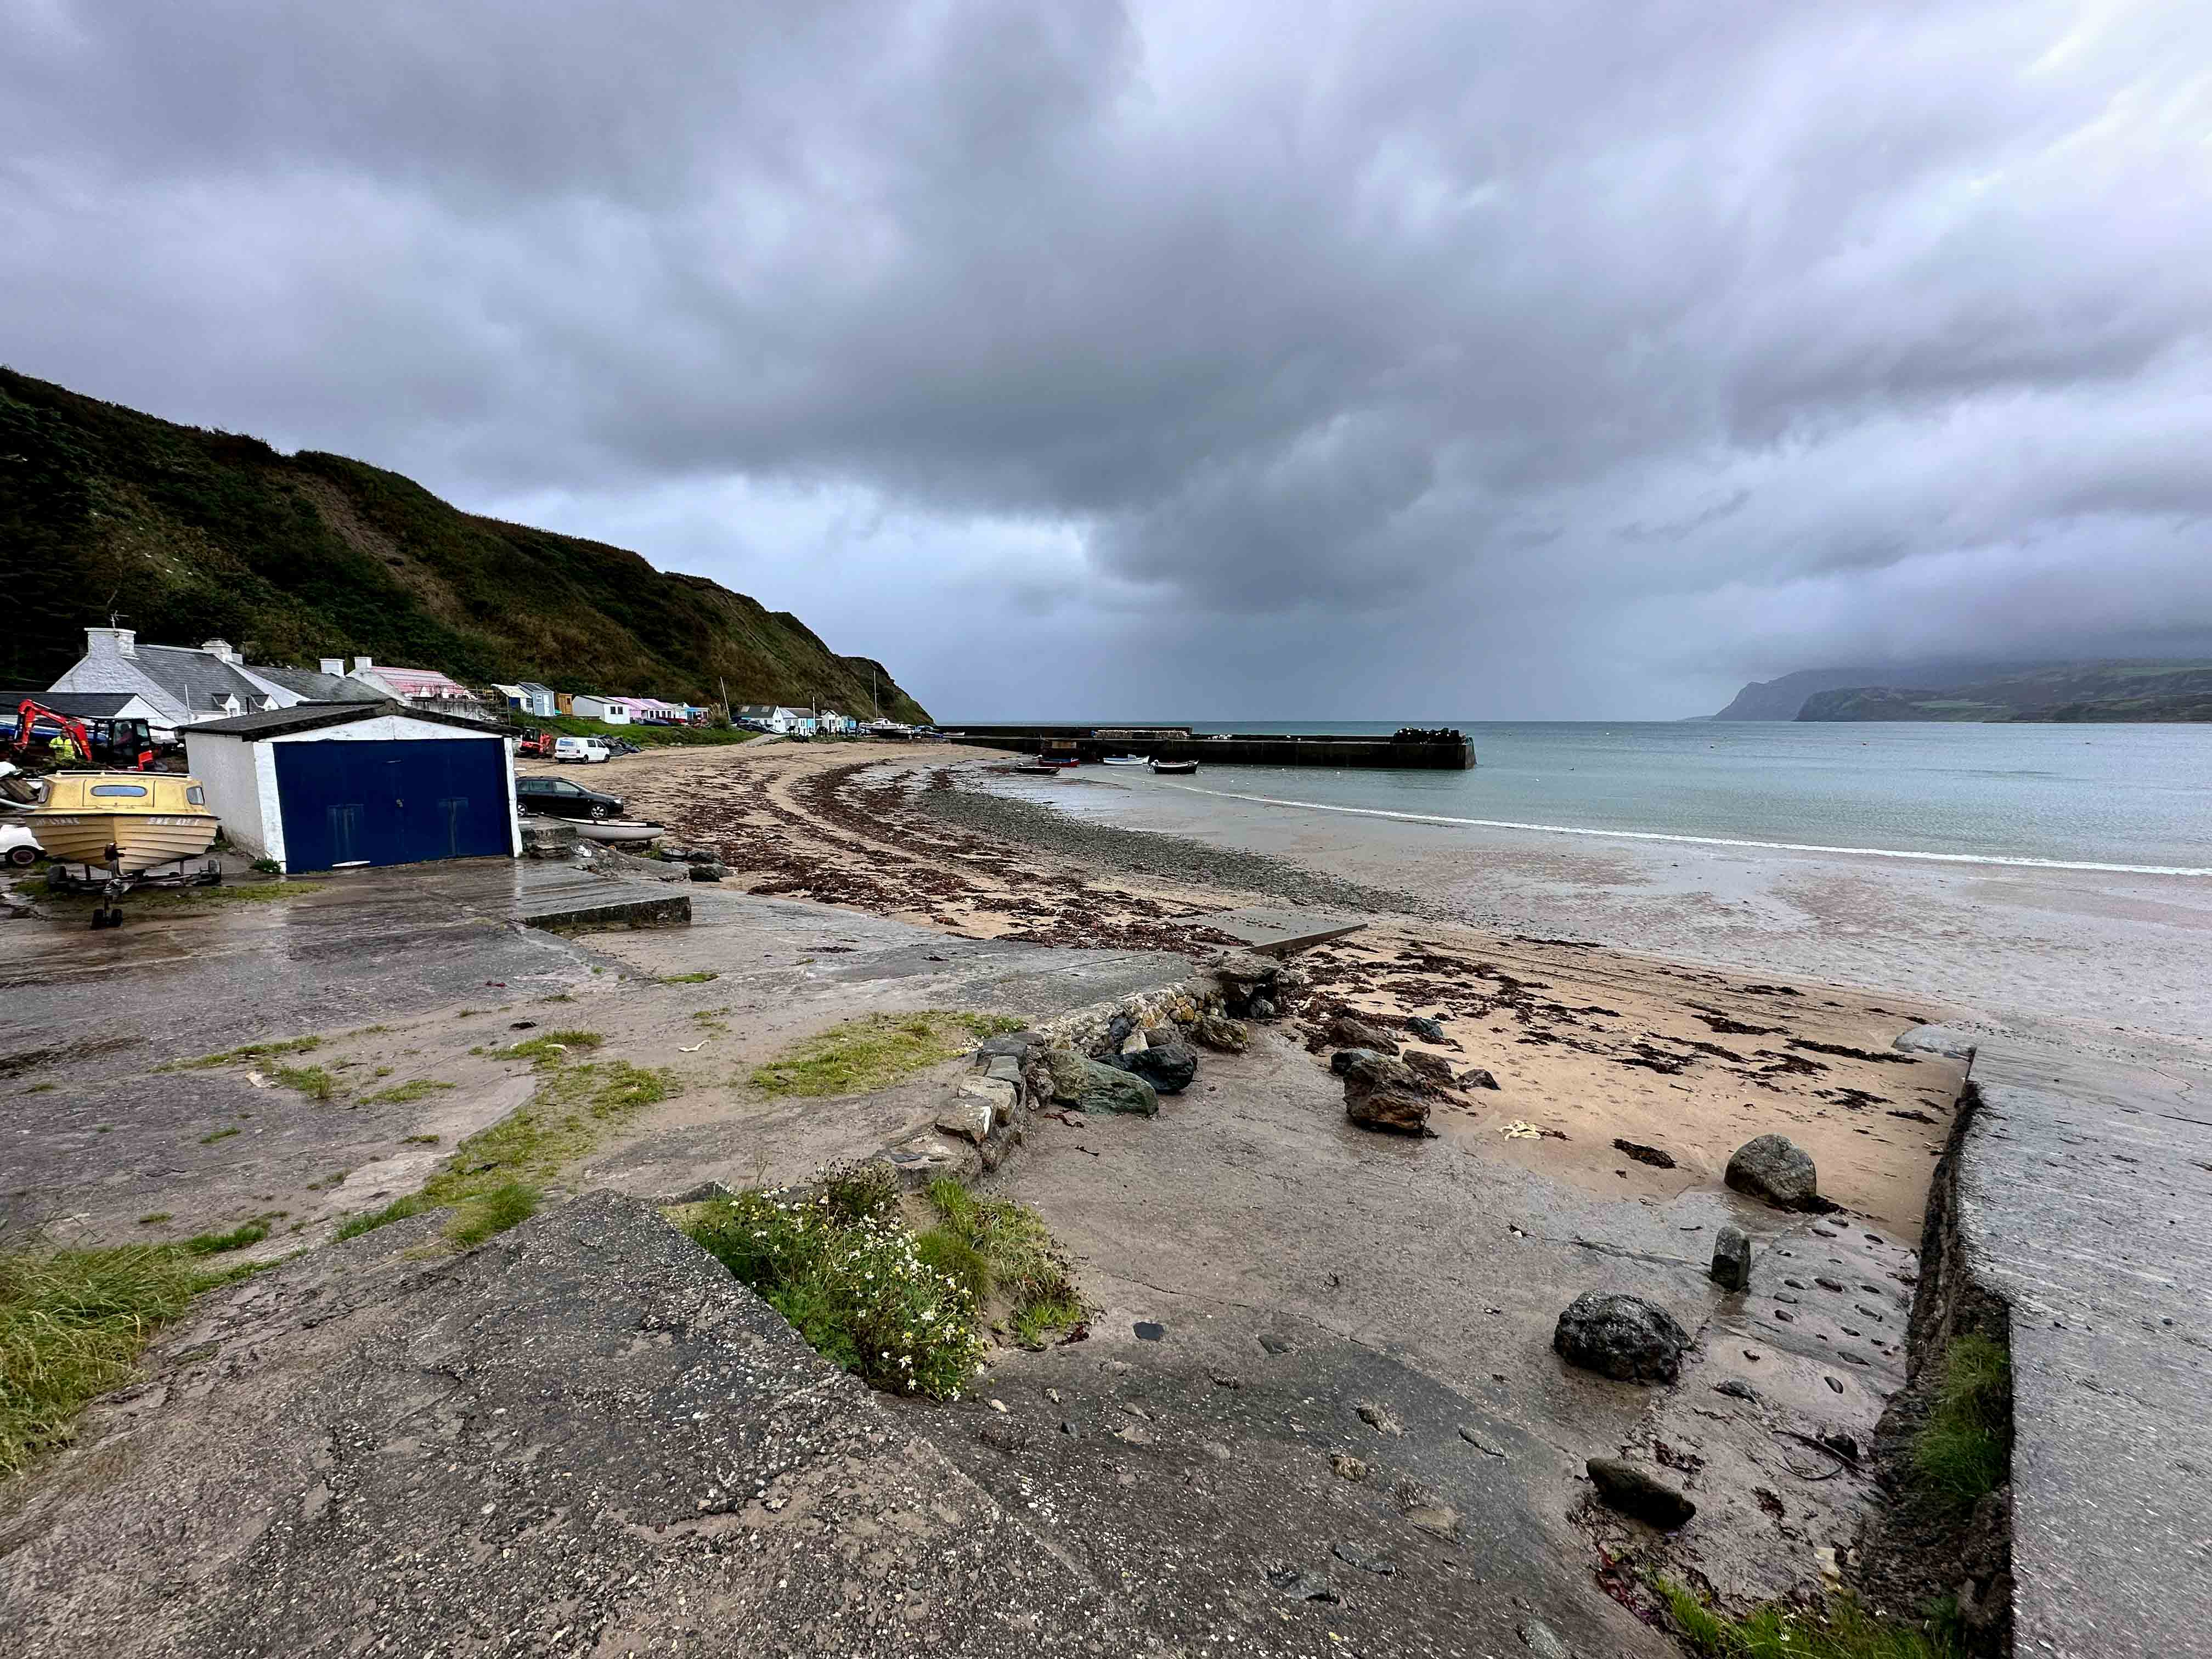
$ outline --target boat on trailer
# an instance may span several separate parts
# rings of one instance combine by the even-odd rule
[[[207,854],[222,826],[208,806],[201,781],[185,775],[142,771],[87,771],[56,773],[46,779],[43,799],[15,819],[29,829],[56,866],[47,876],[50,889],[102,892],[106,902],[94,909],[90,924],[96,930],[121,925],[122,912],[115,902],[137,886],[219,885],[222,873],[212,860],[197,871],[185,866]]]

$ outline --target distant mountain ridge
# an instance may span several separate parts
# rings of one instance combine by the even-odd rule
[[[463,513],[402,476],[339,456],[307,451],[285,458],[259,439],[182,426],[0,368],[0,549],[6,550],[10,626],[0,633],[0,681],[50,683],[79,658],[86,624],[105,623],[111,607],[148,642],[193,644],[220,635],[261,662],[305,664],[345,653],[441,671],[471,684],[532,680],[555,688],[689,700],[775,703],[926,722],[929,716],[875,660],[837,654],[800,621],[701,577],[659,571],[634,551]]]
[[[1808,698],[1820,693],[1891,685],[1943,686],[2058,665],[2052,662],[1999,663],[1936,663],[1802,670],[1770,681],[1748,683],[1726,708],[1710,718],[1733,720],[1795,720]]]
[[[2188,722],[2212,720],[2212,660],[2116,660],[2063,664],[1995,675],[1951,686],[1870,686],[1822,690],[1808,696],[1796,718],[1802,721],[2062,721]]]

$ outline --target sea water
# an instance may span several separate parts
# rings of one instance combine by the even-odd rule
[[[1468,735],[1480,764],[1470,771],[1206,766],[1194,777],[1120,776],[1144,788],[1227,798],[1288,811],[1325,811],[1345,820],[1348,836],[1360,818],[1397,817],[1596,837],[1772,847],[1875,856],[2212,875],[2212,725],[2114,725],[1734,722],[1426,722],[1456,726]],[[1194,731],[1388,734],[1400,723],[1255,720],[1194,726]],[[1144,822],[1139,800],[1069,798],[1055,803],[1087,816]]]

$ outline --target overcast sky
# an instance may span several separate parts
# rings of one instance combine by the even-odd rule
[[[1750,677],[1916,655],[2136,654],[2212,642],[2212,4],[2190,0],[1387,0],[1365,4],[733,3],[732,0],[0,0],[0,362],[170,417],[356,455],[410,473],[463,507],[609,539],[797,611],[837,649],[879,655],[940,716],[1664,717],[1711,710]]]

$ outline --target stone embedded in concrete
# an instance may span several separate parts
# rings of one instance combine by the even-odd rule
[[[1766,1133],[1743,1144],[1731,1157],[1726,1170],[1726,1185],[1778,1208],[1802,1212],[1825,1207],[1819,1199],[1816,1166],[1812,1158],[1789,1139],[1778,1133]]]
[[[1679,1376],[1681,1356],[1690,1345],[1689,1334],[1665,1310],[1645,1298],[1631,1294],[1590,1291],[1579,1296],[1559,1316],[1553,1337],[1553,1350],[1571,1363],[1620,1380],[1644,1382],[1674,1382]]]
[[[957,1134],[981,1146],[997,1126],[1012,1121],[1019,1097],[1018,1085],[994,1078],[972,1075],[959,1081],[953,1096],[938,1113],[935,1127],[948,1133]]]
[[[1729,1291],[1741,1291],[1748,1285],[1752,1256],[1750,1240],[1740,1227],[1723,1224],[1717,1234],[1709,1273],[1713,1281]]]
[[[1601,1500],[1609,1507],[1666,1531],[1676,1529],[1694,1516],[1697,1505],[1687,1497],[1641,1468],[1617,1459],[1593,1458],[1585,1466]]]
[[[515,919],[525,927],[554,932],[689,925],[691,919],[691,903],[688,895],[657,895],[593,902],[522,914]]]
[[[1224,1016],[1206,1016],[1196,1021],[1192,1029],[1192,1037],[1202,1046],[1220,1052],[1235,1054],[1243,1052],[1249,1041],[1249,1029],[1241,1022]]]

